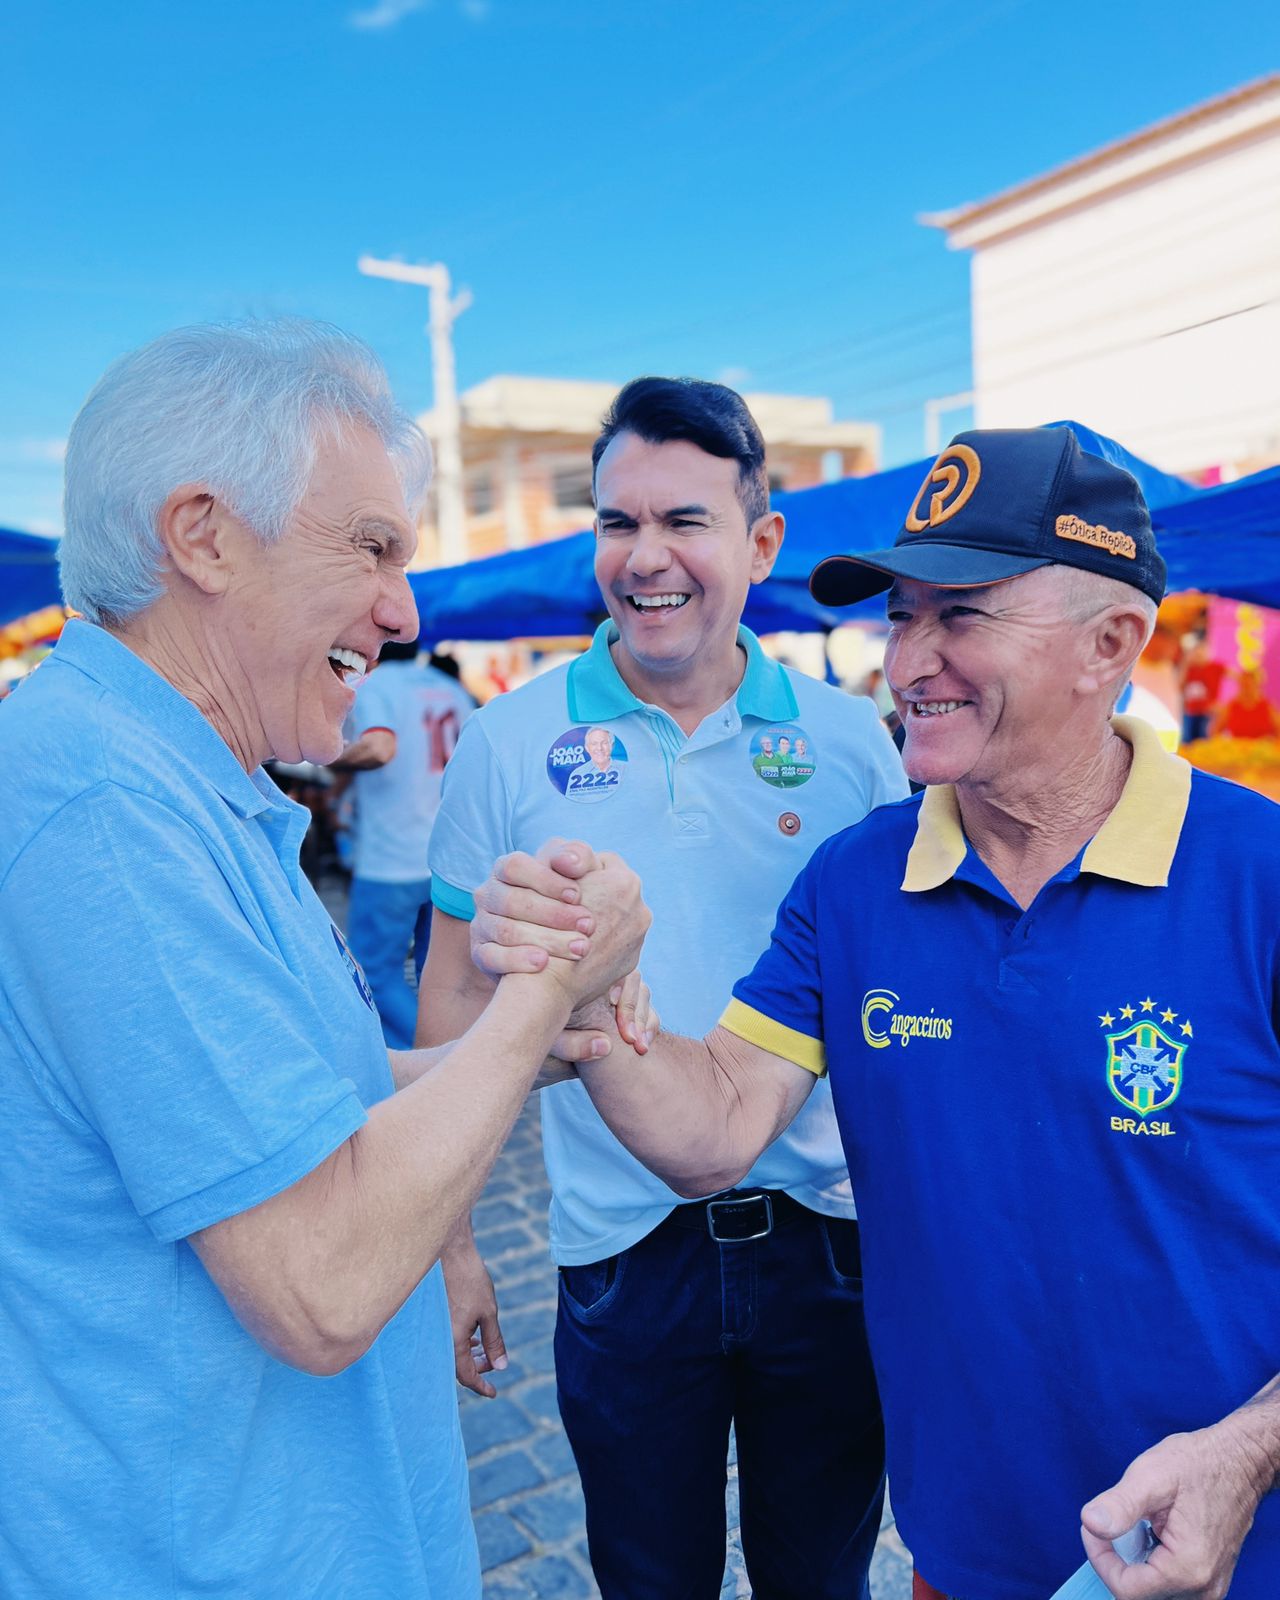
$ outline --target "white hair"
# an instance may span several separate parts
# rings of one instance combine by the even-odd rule
[[[66,603],[95,622],[126,620],[161,597],[164,552],[155,523],[166,498],[182,483],[198,483],[219,499],[265,543],[279,539],[307,489],[322,439],[357,425],[376,434],[393,462],[413,517],[421,505],[431,473],[430,445],[411,419],[395,405],[383,366],[366,344],[326,323],[282,318],[178,328],[114,362],[92,391],[70,429],[65,460],[64,533],[59,546],[60,579]]]

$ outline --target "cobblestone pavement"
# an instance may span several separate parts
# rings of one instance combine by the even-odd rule
[[[565,1600],[598,1596],[587,1559],[581,1490],[557,1411],[552,1349],[556,1302],[556,1274],[547,1254],[546,1215],[548,1199],[536,1107],[531,1105],[519,1119],[475,1211],[476,1240],[493,1276],[511,1365],[495,1378],[499,1398],[489,1401],[460,1390],[462,1427],[471,1466],[471,1487],[487,1600]],[[871,1574],[874,1600],[910,1600],[910,1561],[887,1512]],[[737,1536],[737,1474],[731,1466],[727,1500],[732,1531],[722,1597],[750,1595]]]

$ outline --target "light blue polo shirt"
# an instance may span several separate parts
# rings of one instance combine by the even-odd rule
[[[467,724],[447,773],[430,849],[434,903],[465,920],[474,914],[473,891],[488,876],[495,858],[514,849],[534,851],[551,835],[582,838],[596,848],[617,850],[640,875],[654,917],[641,962],[666,1027],[701,1037],[713,1026],[732,983],[766,946],[777,904],[816,846],[828,835],[908,790],[896,752],[871,704],[768,660],[748,629],[738,633],[747,661],[739,691],[687,737],[667,712],[637,700],[617,673],[609,648],[617,629],[605,622],[585,656],[491,702]],[[601,1119],[581,1082],[570,1082],[540,1094],[544,1151],[551,1188],[551,1249],[558,1264],[582,1264],[609,1256],[644,1238],[681,1199],[623,1148]],[[745,1183],[786,1190],[815,1211],[852,1217],[853,1202],[828,1090],[820,1084],[799,1119],[758,1161]]]
[[[775,1053],[829,1077],[860,1205],[867,1324],[884,1412],[895,1515],[921,1574],[942,1591],[972,1600],[1044,1600],[1080,1566],[1079,1508],[1118,1480],[1133,1458],[1171,1433],[1213,1425],[1273,1379],[1280,1345],[1280,806],[1169,756],[1148,724],[1120,717],[1115,724],[1134,752],[1122,799],[1090,843],[1021,909],[966,841],[954,791],[943,787],[877,813],[817,851],[782,906],[770,949],[734,991],[725,1026]],[[1280,1496],[1264,1498],[1231,1584],[1231,1600],[1273,1600],[1280,1591]]]
[[[392,1092],[389,1062],[363,978],[297,864],[307,817],[260,772],[246,774],[208,720],[103,628],[71,621],[55,653],[0,709],[0,1107],[6,1157],[0,1188],[0,1590],[8,1600],[82,1600],[91,1594],[140,1600],[478,1596],[480,1584],[454,1390],[452,1348],[440,1270],[423,1281],[364,1358],[336,1378],[314,1378],[273,1360],[240,1326],[185,1238],[281,1191],[318,1165],[366,1121],[366,1109]]]

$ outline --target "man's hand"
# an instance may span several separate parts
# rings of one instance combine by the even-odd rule
[[[469,1219],[465,1219],[441,1256],[449,1307],[454,1346],[456,1378],[459,1384],[484,1397],[495,1398],[496,1388],[482,1375],[487,1372],[504,1370],[509,1362],[499,1324],[496,1296],[491,1277],[477,1250]]]
[[[1269,1487],[1275,1472],[1237,1424],[1244,1410],[1209,1428],[1170,1436],[1139,1456],[1116,1485],[1082,1508],[1082,1539],[1094,1570],[1118,1600],[1221,1600],[1225,1596],[1245,1537],[1251,1527],[1259,1501]],[[1160,1543],[1146,1563],[1127,1568],[1110,1543],[1146,1517]]]
[[[479,969],[495,979],[510,973],[543,972],[551,956],[577,960],[586,953],[596,920],[584,902],[580,880],[601,865],[595,853],[587,844],[553,839],[546,842],[535,857],[519,851],[497,860],[489,879],[475,893],[475,915],[470,926],[472,960]]]
[[[633,969],[652,917],[641,898],[639,878],[611,851],[596,856],[587,845],[550,841],[534,858],[520,852],[500,859],[491,878],[475,893],[476,913],[471,930],[472,955],[477,965],[493,977],[512,972],[545,972],[559,984],[574,1008],[605,993]]]

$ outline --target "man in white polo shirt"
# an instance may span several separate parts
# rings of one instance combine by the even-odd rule
[[[871,705],[770,661],[740,621],[749,586],[768,577],[783,535],[782,517],[769,511],[763,440],[741,397],[715,383],[640,378],[618,394],[595,447],[596,575],[609,614],[584,657],[490,703],[465,729],[449,769],[430,847],[434,932],[420,996],[419,1043],[456,1038],[467,1029],[491,991],[468,955],[472,894],[499,855],[563,834],[626,853],[656,914],[643,965],[665,1025],[688,1033],[713,1026],[722,994],[767,945],[777,902],[822,840],[908,790],[896,754]],[[591,1559],[604,1600],[716,1600],[724,1574],[726,1449],[731,1422],[736,1430],[744,1555],[758,1600],[860,1600],[878,1528],[883,1485],[881,1419],[862,1326],[860,1255],[852,1196],[826,1082],[733,1194],[688,1204],[640,1165],[607,1129],[576,1080],[542,1092],[543,1144],[552,1191],[551,1250],[562,1272],[556,1355],[560,1408],[584,1485]],[[492,1285],[467,1231],[444,1256],[460,1382],[491,1395],[484,1371],[505,1361]]]
[[[426,954],[430,897],[427,845],[440,800],[442,773],[475,702],[458,681],[420,659],[417,641],[385,644],[377,668],[360,684],[344,730],[349,741],[334,766],[355,772],[355,848],[347,927],[348,940],[372,990],[388,1048],[407,1049],[413,1043],[417,998],[405,978],[406,953],[412,944],[419,972]]]

